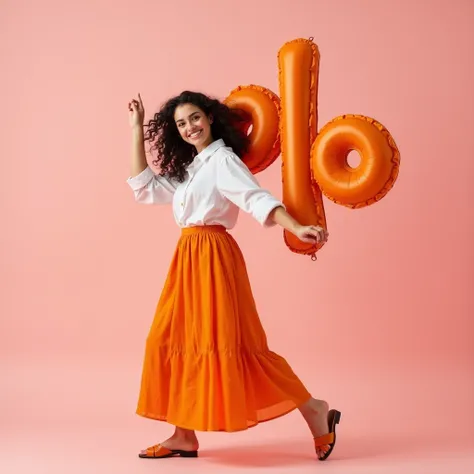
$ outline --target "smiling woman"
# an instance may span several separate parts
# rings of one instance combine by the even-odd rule
[[[160,175],[175,179],[179,182],[184,181],[187,167],[198,153],[204,148],[204,144],[210,144],[212,140],[222,139],[237,155],[241,156],[248,150],[249,140],[244,130],[246,115],[238,109],[231,109],[220,102],[205,95],[197,92],[184,91],[178,96],[171,99],[162,106],[160,111],[146,125],[147,131],[144,138],[152,144],[152,151],[157,152],[157,158],[153,164],[160,167]],[[201,129],[201,134],[196,137],[190,137],[191,131],[195,133]]]
[[[237,243],[227,231],[235,226],[240,209],[251,214],[264,228],[278,224],[305,242],[322,242],[328,235],[319,227],[301,225],[287,213],[281,201],[262,188],[241,158],[250,144],[244,127],[245,119],[240,112],[199,93],[185,92],[166,103],[148,124],[146,135],[143,131],[144,108],[140,97],[129,104],[130,121],[133,131],[132,176],[127,180],[138,202],[152,204],[171,204],[175,219],[182,231],[147,339],[137,412],[140,416],[168,422],[176,427],[172,438],[142,451],[139,456],[143,458],[160,458],[173,456],[196,457],[199,445],[194,431],[240,431],[299,409],[313,434],[317,456],[322,460],[328,457],[335,444],[335,425],[339,422],[340,412],[330,409],[325,401],[314,399],[283,357],[271,351],[256,308],[243,256]],[[161,167],[157,176],[146,163],[144,143],[148,139],[158,154],[155,163]]]
[[[212,142],[211,126],[213,119],[212,114],[208,117],[196,106],[193,104],[184,104],[177,107],[175,111],[175,120],[182,139],[195,147],[198,154]]]

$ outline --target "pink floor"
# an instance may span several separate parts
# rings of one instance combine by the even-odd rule
[[[52,425],[45,429],[31,429],[25,432],[15,432],[6,439],[6,433],[2,433],[2,450],[0,462],[0,472],[7,474],[43,473],[48,474],[102,473],[127,474],[156,472],[179,473],[187,471],[196,472],[236,472],[255,473],[259,472],[292,473],[326,472],[350,474],[354,473],[401,474],[421,473],[438,474],[468,474],[474,472],[474,453],[464,441],[458,444],[453,441],[442,443],[437,439],[372,438],[367,433],[359,437],[346,437],[342,432],[337,452],[329,463],[317,463],[311,453],[310,440],[297,436],[285,442],[285,433],[276,426],[273,434],[255,438],[234,440],[204,436],[202,453],[199,459],[140,460],[135,456],[136,449],[147,441],[144,430],[138,431],[136,425],[125,427],[122,432],[112,429],[73,430]]]
[[[387,377],[386,383],[380,383],[381,373],[365,370],[364,374],[339,374],[348,388],[329,395],[343,412],[343,419],[339,428],[337,448],[329,461],[322,463],[315,460],[310,435],[297,412],[245,432],[234,434],[200,433],[201,450],[199,459],[140,460],[136,455],[138,450],[163,439],[170,432],[167,425],[140,418],[133,414],[139,373],[135,367],[119,365],[111,367],[102,363],[94,364],[89,361],[37,361],[2,364],[0,447],[0,474],[96,474],[131,474],[155,472],[178,473],[187,472],[245,472],[306,473],[310,472],[400,474],[422,473],[431,474],[468,474],[474,472],[474,445],[472,436],[472,411],[465,411],[471,392],[457,393],[455,387],[469,387],[467,371],[453,371],[451,380],[444,380],[448,388],[444,395],[447,403],[449,394],[457,399],[457,404],[436,408],[430,405],[431,398],[415,398],[413,393],[421,387],[430,393],[432,376],[426,370],[421,385],[416,387],[416,373],[396,382]],[[411,403],[404,408],[393,401],[404,392],[411,395]],[[404,389],[394,395],[394,387],[401,382],[407,384]],[[439,391],[436,403],[444,399]],[[319,376],[323,379],[329,375],[322,371]]]

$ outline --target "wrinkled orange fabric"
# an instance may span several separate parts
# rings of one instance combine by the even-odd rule
[[[217,226],[183,228],[169,271],[150,331],[147,338],[137,415],[167,422],[179,427],[201,431],[240,431],[288,413],[309,399],[310,394],[283,358],[269,350],[265,333],[260,321],[252,293],[243,256],[235,240],[223,227]]]

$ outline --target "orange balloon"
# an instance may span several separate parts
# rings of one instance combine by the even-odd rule
[[[327,230],[327,226],[322,195],[337,203],[354,209],[370,205],[382,199],[393,186],[398,176],[400,161],[400,155],[394,140],[386,128],[375,120],[361,115],[345,115],[334,119],[317,134],[317,105],[318,79],[320,55],[317,47],[311,39],[297,39],[284,44],[278,54],[281,107],[281,118],[280,127],[282,158],[283,201],[289,213],[304,225],[319,225]],[[311,254],[313,259],[323,244],[305,244],[285,230],[285,242],[291,251],[302,254]],[[347,162],[348,154],[355,149],[361,156],[361,164],[353,169]]]
[[[316,183],[312,181],[311,172],[311,148],[317,134],[317,103],[319,60],[319,52],[317,47],[311,40],[297,39],[284,44],[278,55],[281,108],[280,123],[283,192],[283,201],[289,213],[299,222],[304,225],[319,225],[326,229],[327,227],[321,191]],[[288,231],[284,231],[285,242],[291,251],[302,254],[315,254],[324,244],[310,244],[302,242]]]
[[[264,170],[274,162],[281,152],[282,168],[283,202],[289,213],[303,225],[318,225],[327,230],[327,225],[322,194],[336,203],[355,209],[370,205],[382,199],[392,188],[398,176],[400,163],[400,154],[394,140],[387,129],[374,119],[361,115],[346,115],[334,118],[318,133],[318,82],[320,55],[317,46],[313,41],[299,38],[286,43],[279,50],[278,57],[280,98],[268,89],[256,85],[240,86],[233,90],[224,102],[230,107],[241,109],[251,118],[245,127],[252,125],[250,151],[241,158],[254,174]],[[310,244],[302,242],[288,231],[284,231],[284,240],[289,249],[295,253],[311,255],[313,259],[324,244]],[[347,163],[348,154],[353,150],[358,151],[361,157],[361,164],[353,168]]]
[[[278,96],[270,90],[260,86],[254,85],[240,86],[233,90],[223,102],[231,108],[240,109],[250,117],[250,121],[249,126],[253,126],[249,136],[250,142],[250,146],[249,150],[242,158],[242,159],[254,175],[264,170],[272,164],[280,154],[279,119],[280,100]]]
[[[345,115],[334,119],[322,129],[312,147],[311,165],[314,177],[325,196],[336,203],[351,208],[361,208],[372,204],[382,199],[393,186],[398,176],[400,163],[400,156],[399,151],[391,135],[383,125],[373,119],[359,115]],[[357,167],[353,168],[348,164],[347,159],[349,152],[356,150],[362,159]]]

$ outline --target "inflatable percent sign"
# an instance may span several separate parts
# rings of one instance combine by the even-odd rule
[[[237,108],[248,114],[252,129],[249,134],[250,146],[248,153],[242,158],[254,175],[269,167],[281,154],[282,166],[283,203],[291,215],[304,225],[319,225],[327,230],[327,225],[322,195],[338,204],[354,209],[368,206],[382,199],[392,188],[397,178],[400,164],[400,155],[394,140],[388,130],[376,120],[362,115],[345,115],[334,118],[317,133],[317,103],[320,54],[317,46],[311,38],[294,40],[284,44],[278,52],[279,82],[280,97],[267,88],[255,85],[239,86],[231,92],[224,102],[231,108]],[[292,234],[285,230],[284,239],[288,248],[295,253],[309,255],[315,260],[316,254],[325,243],[311,244],[302,242]],[[348,156],[351,151],[357,151],[361,159],[360,164],[354,168],[348,164]]]

